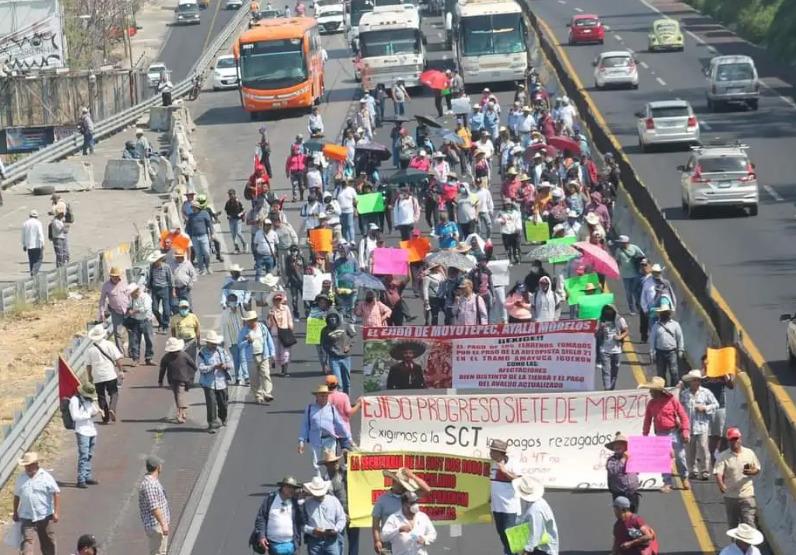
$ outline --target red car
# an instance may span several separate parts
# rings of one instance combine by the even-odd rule
[[[567,25],[569,28],[569,34],[568,43],[572,45],[580,43],[596,43],[603,44],[605,36],[605,28],[597,15],[591,14],[579,14],[572,17],[571,22]]]

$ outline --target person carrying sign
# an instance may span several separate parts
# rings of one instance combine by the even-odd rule
[[[521,509],[520,500],[513,487],[512,482],[521,476],[518,461],[507,456],[508,445],[506,441],[495,439],[490,443],[490,458],[492,462],[490,470],[490,502],[493,518],[503,549],[504,555],[512,555],[508,540],[505,533],[506,528],[510,528],[516,524],[517,516]]]
[[[513,487],[521,502],[521,509],[518,522],[529,526],[530,531],[528,540],[524,548],[523,555],[559,555],[559,536],[556,521],[551,507],[543,497],[544,493],[544,486],[537,480],[529,476],[516,478],[512,483]]]

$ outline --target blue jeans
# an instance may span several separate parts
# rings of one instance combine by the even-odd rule
[[[241,230],[241,226],[242,220],[238,218],[231,218],[227,221],[229,221],[230,233],[232,238],[234,249],[243,248],[241,249],[246,250],[246,243],[245,239]],[[238,246],[240,241],[240,247]]]
[[[599,352],[599,360],[602,367],[602,374],[603,386],[606,391],[615,389],[620,362],[620,353],[615,353]]]
[[[399,159],[400,151],[397,143],[393,143],[392,148],[392,158],[395,169],[399,168]]]
[[[678,429],[667,432],[656,432],[656,436],[669,436],[672,440],[672,448],[674,452],[674,457],[677,471],[683,480],[688,479],[688,472],[685,447],[682,441],[682,437]],[[664,484],[672,486],[672,473],[664,473],[662,476]]]
[[[507,538],[506,539],[505,529],[513,527],[516,523],[517,515],[513,513],[492,512],[493,518],[501,543],[503,546],[503,551],[504,555],[512,555]]]
[[[357,295],[356,290],[349,295],[337,294],[336,299],[340,313],[350,321],[352,320],[353,316],[353,310],[356,303]]]
[[[269,273],[274,269],[275,265],[275,261],[273,256],[269,255],[263,255],[255,254],[255,279],[259,280],[263,273]]]
[[[637,312],[641,309],[637,304],[636,290],[638,286],[639,277],[626,278],[622,278],[629,312],[633,313]]]
[[[347,529],[348,547],[348,555],[359,555],[359,543],[360,529],[349,526]]]
[[[95,142],[94,137],[92,132],[87,132],[83,134],[82,154],[86,156],[89,152],[93,154],[94,152],[94,148]]]
[[[343,238],[350,243],[354,243],[355,239],[354,212],[349,213],[341,213],[340,216],[341,230]]]
[[[341,551],[340,538],[338,537],[331,539],[320,539],[311,537],[307,539],[307,545],[308,555],[340,555]]]
[[[232,376],[235,381],[249,381],[249,374],[247,365],[242,362],[241,359],[238,345],[230,345],[230,351],[233,361],[234,370],[233,371]]]
[[[330,356],[329,361],[332,373],[336,376],[341,386],[341,388],[347,395],[350,391],[351,357],[339,358]]]
[[[393,101],[394,111],[394,115],[405,115],[405,101],[397,102],[399,101]]]
[[[91,437],[76,433],[78,453],[78,461],[77,480],[78,484],[83,484],[92,479],[92,462],[96,441],[96,436]]]
[[[149,320],[143,320],[129,319],[127,324],[129,344],[129,356],[133,361],[138,362],[140,351],[141,337],[143,334],[145,345],[145,359],[149,360],[153,358],[154,354],[153,343],[153,334],[152,325]]]
[[[169,326],[171,311],[171,289],[167,286],[161,286],[159,287],[154,287],[151,294],[152,300],[152,309],[159,323],[160,330],[166,330]]]
[[[191,237],[194,249],[196,253],[196,267],[198,271],[210,270],[211,255],[210,240],[208,234],[204,234]]]

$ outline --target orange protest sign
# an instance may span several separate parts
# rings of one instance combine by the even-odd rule
[[[326,229],[323,228],[319,229],[314,229],[309,231],[309,242],[314,252],[320,252],[325,253],[332,252],[332,239],[333,235],[331,229]]]
[[[736,359],[736,351],[735,347],[727,347],[718,349],[707,348],[707,366],[706,371],[707,377],[720,377],[728,375],[735,375],[737,366]]]
[[[410,263],[422,261],[430,251],[431,247],[430,240],[424,237],[417,238],[405,241],[400,241],[400,247],[409,252],[409,261]]]

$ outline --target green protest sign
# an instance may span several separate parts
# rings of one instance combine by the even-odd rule
[[[550,238],[549,231],[549,225],[545,222],[539,223],[535,223],[529,220],[524,221],[525,238],[528,243],[545,243]]]
[[[599,289],[600,287],[598,274],[594,273],[590,273],[565,279],[564,284],[565,289],[568,295],[568,304],[573,305],[578,303],[578,300],[583,293],[587,284],[592,284]]]
[[[530,537],[530,526],[526,523],[521,524],[505,529],[506,538],[507,538],[510,550],[512,554],[524,553],[524,549],[527,544]]]
[[[584,295],[580,296],[578,303],[578,319],[599,319],[602,309],[605,305],[614,303],[614,293],[601,293],[603,294]]]
[[[385,211],[385,207],[383,194],[379,192],[357,195],[357,204],[356,209],[359,214],[380,213]]]
[[[573,236],[568,237],[552,238],[547,241],[547,245],[572,245],[578,241],[577,237]],[[565,263],[578,255],[574,255],[569,255],[558,257],[553,257],[548,259],[548,263],[555,265]]]
[[[320,345],[321,333],[326,326],[326,321],[323,319],[309,317],[311,318],[307,318],[306,335],[306,339],[305,343],[308,345]]]

